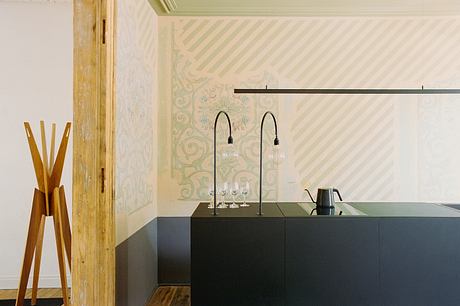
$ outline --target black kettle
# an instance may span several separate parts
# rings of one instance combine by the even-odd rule
[[[309,190],[305,188],[312,202],[316,203],[316,207],[311,213],[311,215],[315,209],[317,211],[317,215],[335,215],[335,203],[334,192],[339,196],[340,201],[342,201],[341,195],[338,189],[334,188],[318,188],[316,202],[313,198]]]

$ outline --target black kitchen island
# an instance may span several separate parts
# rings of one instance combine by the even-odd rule
[[[211,216],[212,210],[207,208],[208,203],[201,203],[192,216],[191,229],[192,242],[191,249],[192,263],[191,267],[192,291],[192,305],[284,305],[284,265],[285,225],[283,215],[277,205],[271,204],[264,206],[264,216],[257,216],[257,209],[255,204],[247,208],[233,209],[218,209],[219,216]]]
[[[214,217],[207,203],[201,203],[193,214],[191,224],[192,258],[192,305],[207,305],[460,305],[460,292],[457,288],[460,281],[460,211],[442,205],[425,203],[339,203],[336,211],[342,211],[342,215],[326,216],[310,215],[313,203],[264,203],[264,216],[257,216],[257,204],[251,204],[250,208],[230,209],[218,209],[219,215]]]

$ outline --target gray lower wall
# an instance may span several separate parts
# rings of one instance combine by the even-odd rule
[[[151,221],[126,240],[116,247],[116,306],[144,306],[155,290],[158,286],[158,242],[157,235],[158,231],[157,218]]]
[[[191,217],[160,217],[153,220],[116,247],[116,306],[144,306],[159,284],[190,284],[190,274],[191,258],[190,247],[191,243],[190,232]]]
[[[190,223],[192,218],[188,217],[158,217],[158,248],[159,252],[158,261],[159,265],[158,276],[158,282],[161,284],[190,284],[191,250]]]

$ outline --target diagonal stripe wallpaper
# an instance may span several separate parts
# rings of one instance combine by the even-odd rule
[[[199,126],[205,122],[211,122],[219,109],[229,110],[237,122],[241,122],[241,134],[234,139],[251,148],[236,147],[240,157],[231,167],[234,173],[221,173],[221,177],[229,181],[238,180],[238,173],[242,173],[251,182],[252,198],[256,198],[258,146],[257,139],[262,111],[269,108],[276,112],[282,132],[281,149],[287,156],[280,164],[270,163],[270,151],[266,150],[269,175],[264,182],[267,200],[305,200],[304,187],[315,189],[322,186],[333,186],[340,189],[346,200],[386,201],[403,200],[460,201],[460,168],[459,154],[460,142],[451,131],[456,126],[453,121],[460,116],[460,97],[382,96],[271,96],[233,95],[232,88],[239,87],[364,88],[419,88],[460,87],[460,18],[452,17],[305,18],[217,17],[166,17],[160,19],[160,75],[171,76],[160,79],[161,115],[167,117],[167,127],[162,131],[168,135],[161,143],[160,178],[170,186],[159,194],[168,203],[184,204],[207,198],[207,189],[211,179],[212,129]],[[166,206],[164,213],[175,210]]]

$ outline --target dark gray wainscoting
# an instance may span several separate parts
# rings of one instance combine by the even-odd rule
[[[169,284],[190,284],[191,250],[190,217],[158,217],[158,246],[159,254],[158,259],[159,263],[158,280],[159,283],[164,285]]]
[[[158,233],[157,218],[151,221],[126,240],[116,247],[116,306],[142,306],[146,304],[156,288],[158,287],[158,250],[157,231]]]

